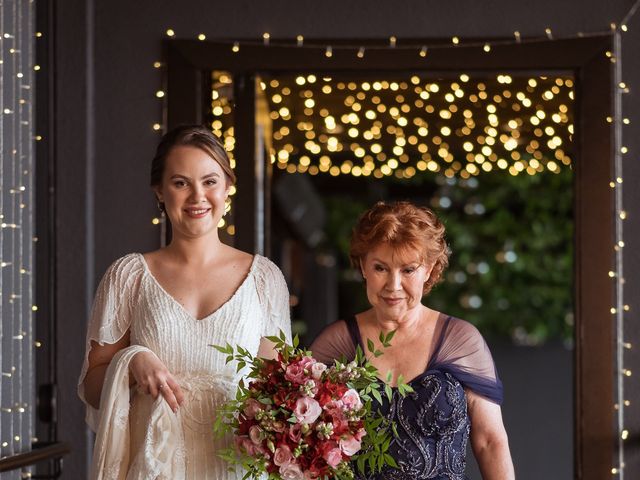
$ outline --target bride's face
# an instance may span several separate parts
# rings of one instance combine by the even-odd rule
[[[161,185],[155,189],[159,201],[164,203],[166,213],[171,222],[173,234],[193,238],[213,233],[217,235],[217,226],[225,210],[225,202],[228,196],[230,187],[224,172],[220,165],[205,151],[199,148],[191,146],[176,146],[170,152],[166,159],[164,173]]]

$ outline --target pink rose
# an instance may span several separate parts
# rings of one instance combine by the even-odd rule
[[[361,446],[361,442],[354,437],[348,435],[348,437],[340,439],[339,444],[341,450],[344,454],[348,456],[352,456],[360,450]]]
[[[302,437],[301,424],[294,424],[290,427],[289,432],[289,437],[293,442],[298,443],[299,443]]]
[[[262,405],[256,399],[250,398],[245,403],[243,412],[245,416],[249,419],[254,419],[258,411],[262,410]]]
[[[249,432],[249,437],[253,443],[257,445],[261,443],[264,437],[263,434],[264,433],[262,429],[257,425],[254,425],[250,427]]]
[[[301,385],[305,383],[307,376],[304,370],[304,366],[299,362],[288,365],[286,369],[285,375],[285,379],[295,384]]]
[[[360,428],[356,433],[354,436],[359,441],[361,441],[364,436],[366,435],[366,431],[364,428]]]
[[[250,456],[254,456],[257,452],[256,447],[250,439],[246,437],[235,437],[235,443],[237,451],[243,452]]]
[[[342,401],[347,408],[351,410],[357,410],[363,407],[359,395],[355,389],[348,389],[342,397]]]
[[[276,448],[273,459],[274,464],[281,467],[288,465],[294,461],[294,457],[289,447],[285,445],[280,447]]]
[[[279,472],[283,480],[303,480],[304,478],[302,471],[298,465],[294,463],[289,463],[291,464],[284,465],[280,467]]]
[[[296,401],[294,413],[300,423],[311,424],[316,421],[322,412],[320,405],[316,400],[307,396],[303,396]]]
[[[311,374],[310,373],[313,367],[317,362],[314,358],[306,356],[305,356],[299,362],[307,374]]]
[[[285,430],[285,426],[284,422],[280,421],[273,421],[270,425],[271,428],[274,432],[281,433]]]
[[[342,453],[340,449],[336,447],[334,448],[328,449],[323,453],[323,457],[329,466],[335,468],[342,460]]]
[[[319,362],[315,362],[311,367],[311,374],[313,379],[316,380],[320,380],[323,373],[327,368],[328,367],[324,364]]]
[[[309,470],[305,470],[304,473],[304,480],[315,480],[319,477],[318,476]]]

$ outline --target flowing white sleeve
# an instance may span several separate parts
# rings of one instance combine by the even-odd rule
[[[284,332],[288,342],[291,342],[291,328],[289,298],[289,294],[287,284],[281,271],[275,264],[265,257],[259,257],[257,260],[256,285],[261,302],[263,306],[264,316],[264,321],[262,327],[262,336],[267,336],[278,335],[280,330]]]
[[[96,432],[100,417],[100,412],[94,408],[86,401],[83,382],[88,368],[88,360],[92,340],[101,345],[116,343],[124,336],[130,327],[132,308],[136,301],[143,269],[139,254],[130,254],[119,259],[112,264],[104,275],[97,289],[93,305],[87,332],[84,361],[78,384],[78,394],[86,407],[86,421],[92,430]]]

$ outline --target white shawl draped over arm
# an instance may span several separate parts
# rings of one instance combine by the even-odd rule
[[[180,480],[185,478],[184,455],[184,440],[179,414],[175,414],[161,395],[156,400],[148,399],[153,402],[143,444],[132,460],[130,456],[129,414],[130,408],[129,365],[134,355],[142,351],[151,352],[145,347],[134,345],[119,351],[112,360],[107,371],[100,401],[99,421],[90,478],[94,480],[138,480],[162,478]]]

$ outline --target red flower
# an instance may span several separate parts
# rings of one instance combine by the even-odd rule
[[[333,383],[329,381],[326,381],[322,383],[317,396],[319,403],[323,406],[329,402],[333,400],[341,399],[344,394],[348,389],[346,385]]]
[[[313,455],[313,459],[310,465],[308,470],[310,471],[313,476],[318,477],[326,476],[329,472],[329,468],[319,452],[317,452]]]

